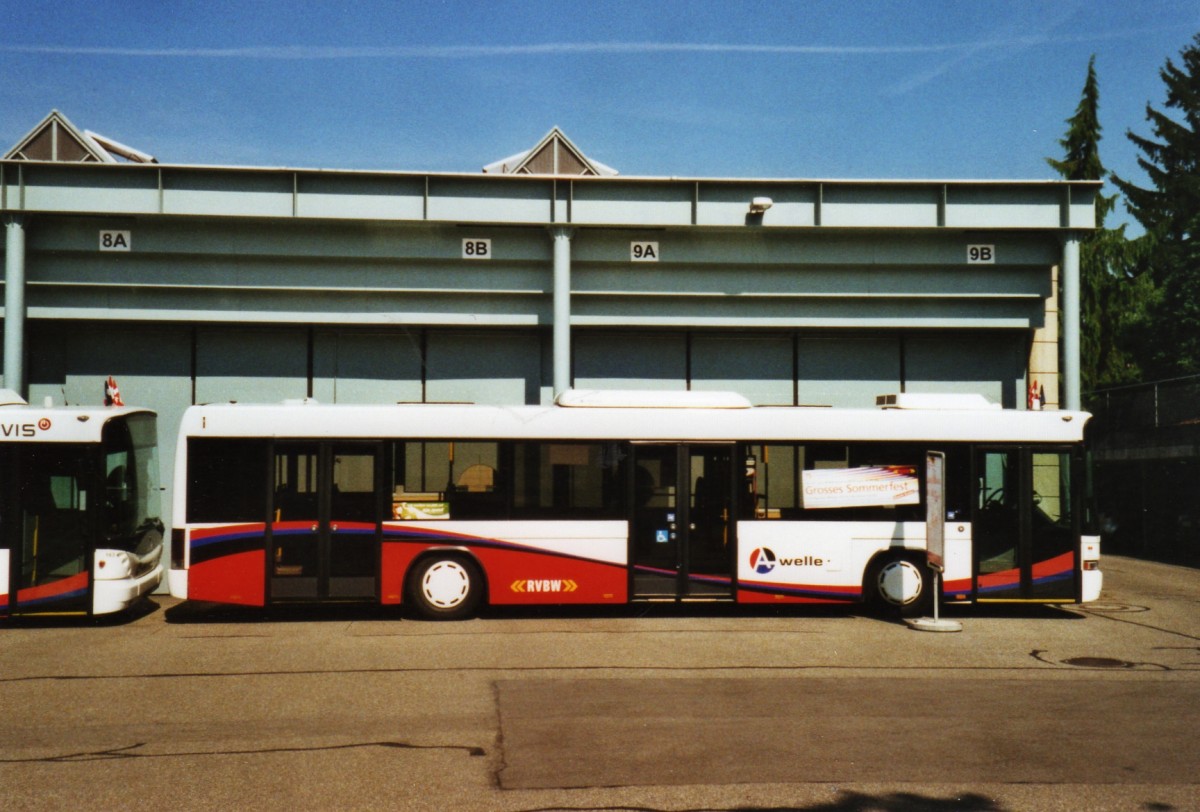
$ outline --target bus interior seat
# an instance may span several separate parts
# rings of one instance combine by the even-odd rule
[[[465,469],[456,482],[458,488],[471,493],[486,493],[494,490],[495,468],[482,464],[474,464]]]

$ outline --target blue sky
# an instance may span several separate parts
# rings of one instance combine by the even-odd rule
[[[1109,169],[1140,180],[1127,128],[1148,136],[1144,105],[1163,106],[1165,91],[1157,71],[1200,31],[1200,5],[1194,0],[1122,0],[863,2],[645,2],[553,0],[549,2],[227,2],[57,2],[53,6],[4,0],[6,21],[0,29],[0,145],[11,146],[53,108],[77,124],[175,163],[470,172],[530,146],[557,125],[587,154],[627,175],[800,178],[1047,179],[1055,176],[1043,158],[1062,154],[1059,141],[1079,100],[1089,56],[1095,53],[1101,90],[1102,156]]]

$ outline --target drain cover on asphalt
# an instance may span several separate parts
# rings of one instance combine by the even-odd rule
[[[1144,606],[1110,602],[1106,603],[1096,602],[1094,603],[1084,604],[1081,608],[1083,611],[1106,614],[1113,613],[1123,613],[1128,612],[1133,613],[1150,611],[1148,607]]]
[[[1118,659],[1101,657],[1075,657],[1063,660],[1065,664],[1079,667],[1102,668],[1131,668],[1134,664],[1130,662]]]

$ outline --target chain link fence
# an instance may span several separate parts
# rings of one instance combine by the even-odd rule
[[[1102,520],[1105,548],[1112,552],[1200,567],[1200,375],[1182,378],[1100,390],[1086,394],[1083,406],[1094,415],[1090,429],[1091,445],[1094,457],[1095,495]]]

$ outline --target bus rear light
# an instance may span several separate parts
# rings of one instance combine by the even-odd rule
[[[1082,562],[1082,569],[1085,571],[1097,571],[1100,569],[1099,565],[1099,561],[1095,560],[1086,560]]]
[[[184,569],[186,560],[185,556],[186,550],[186,530],[181,528],[173,528],[171,532],[171,568],[176,569]]]

